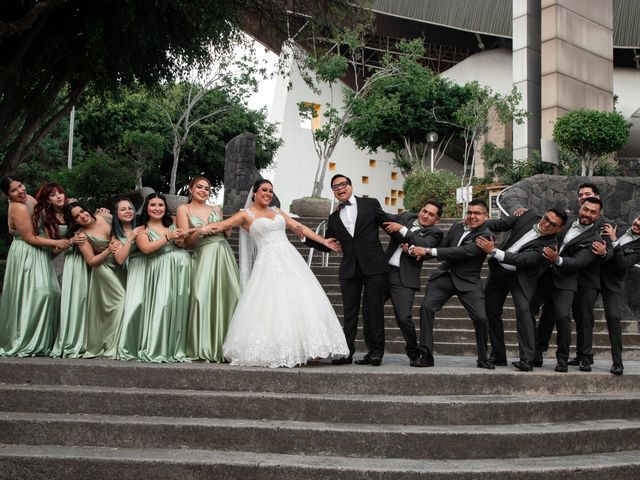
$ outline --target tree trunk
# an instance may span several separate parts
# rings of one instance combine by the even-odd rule
[[[170,180],[170,184],[169,195],[175,195],[176,189],[176,181],[177,173],[179,158],[181,147],[179,140],[174,143],[173,152],[173,162],[171,172]]]
[[[587,172],[586,166],[586,162],[583,158],[583,160],[581,160],[581,176],[586,176],[586,170]]]
[[[318,167],[316,173],[311,196],[317,198],[321,197],[326,171],[327,166],[329,157],[323,154],[318,160]]]

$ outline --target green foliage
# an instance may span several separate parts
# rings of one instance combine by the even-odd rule
[[[552,164],[542,162],[539,151],[535,151],[531,158],[514,162],[513,158],[511,145],[506,145],[503,149],[490,142],[486,142],[483,146],[481,154],[486,163],[490,179],[492,179],[504,185],[511,185],[525,178],[538,174],[554,174],[554,168]],[[573,175],[576,173],[564,173],[571,171],[571,165],[568,160],[561,157],[561,165],[560,169],[565,175]]]
[[[553,138],[560,149],[575,157],[580,159],[581,167],[581,175],[593,175],[596,167],[604,158],[621,149],[628,142],[630,125],[619,112],[605,112],[593,110],[574,110],[557,119],[554,127]]]
[[[135,186],[135,172],[133,163],[121,158],[115,158],[103,151],[95,150],[89,152],[86,158],[78,163],[71,171],[64,169],[51,173],[51,180],[59,183],[65,187],[69,196],[81,199],[91,208],[102,207],[110,207],[110,197],[117,193],[123,193],[133,190]]]
[[[455,204],[456,196],[455,197],[456,189],[460,187],[460,176],[453,172],[448,170],[439,170],[437,169],[432,172],[421,168],[415,168],[409,176],[405,178],[404,189],[405,193],[404,204],[406,209],[413,212],[418,212],[427,199],[435,199],[444,203],[444,211],[443,216],[450,217],[456,217],[460,215],[461,209]]]

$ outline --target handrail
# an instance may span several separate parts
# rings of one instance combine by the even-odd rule
[[[315,232],[316,234],[320,234],[320,230],[322,229],[322,238],[326,233],[327,222],[328,221],[324,220],[317,225]],[[322,252],[321,262],[321,266],[328,267],[328,253]],[[309,267],[311,267],[313,256],[315,250],[314,247],[310,247],[310,251],[309,251],[307,263]]]
[[[502,206],[500,202],[500,198],[504,192],[513,187],[513,185],[510,185],[504,189],[500,192],[496,198],[496,204],[500,210],[503,214],[504,215],[508,217],[510,215]]]

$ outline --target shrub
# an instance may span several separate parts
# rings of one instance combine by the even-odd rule
[[[406,209],[413,212],[419,211],[425,201],[430,198],[443,202],[444,206],[444,211],[443,216],[448,217],[458,217],[461,213],[461,208],[456,203],[455,191],[460,185],[460,177],[454,172],[447,170],[435,170],[432,172],[419,167],[414,169],[410,175],[406,177],[404,187],[405,194],[404,203]]]

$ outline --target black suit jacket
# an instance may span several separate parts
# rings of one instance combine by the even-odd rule
[[[595,260],[583,268],[582,268],[578,277],[578,285],[582,287],[594,288],[599,290],[601,287],[601,266],[613,257],[613,249],[610,237],[606,236],[601,237],[607,244],[607,254],[603,257],[597,256]],[[601,215],[596,221],[593,228],[595,228],[599,234],[604,223],[612,223],[609,219]]]
[[[613,257],[608,261],[603,263],[601,267],[601,281],[602,287],[614,292],[621,293],[624,281],[628,270],[634,265],[640,261],[640,239],[629,242],[623,246],[619,245],[613,249]]]
[[[564,261],[560,267],[555,264],[550,264],[553,286],[557,289],[577,291],[578,283],[578,278],[582,269],[592,262],[597,260],[598,256],[592,252],[592,243],[595,241],[602,241],[598,227],[595,225],[590,228],[571,240],[560,255]],[[562,246],[563,240],[567,233],[570,229],[573,222],[576,218],[570,218],[563,230],[558,236],[558,248]]]
[[[452,226],[437,250],[437,259],[445,261],[430,275],[430,281],[442,276],[449,272],[456,289],[462,292],[471,291],[477,288],[483,288],[480,276],[486,253],[479,248],[475,241],[478,236],[491,237],[491,233],[485,224],[469,232],[459,247],[458,243],[464,231],[462,222],[458,222]]]
[[[412,245],[428,248],[435,247],[440,243],[444,235],[443,231],[435,225],[430,227],[424,227],[412,232],[411,228],[417,216],[410,213],[406,212],[396,217],[395,221],[402,224],[409,229],[407,234],[403,236],[400,232],[393,233],[387,249],[385,253],[385,258],[388,263],[400,244],[405,243]],[[420,272],[424,258],[418,259],[402,251],[399,265],[400,279],[403,286],[409,288],[416,290],[420,290]]]
[[[506,252],[504,262],[517,267],[515,272],[507,270],[494,258],[490,258],[488,262],[490,270],[493,274],[504,274],[511,273],[515,275],[522,290],[531,299],[535,291],[538,278],[548,267],[548,262],[542,255],[543,248],[547,246],[554,248],[557,244],[556,235],[541,236],[522,245],[517,253],[505,251],[532,229],[533,225],[539,222],[541,215],[531,209],[520,217],[512,216],[486,222],[489,229],[494,232],[511,231],[509,237],[502,242],[498,248]]]
[[[358,275],[358,269],[363,276],[385,274],[389,269],[379,237],[379,228],[386,222],[391,221],[390,217],[384,212],[376,199],[356,197],[357,215],[353,237],[351,236],[340,218],[339,210],[334,211],[328,218],[327,227],[325,238],[335,238],[341,243],[342,255],[339,276],[342,279],[352,278]],[[306,238],[305,243],[322,251],[330,251],[325,246]]]

